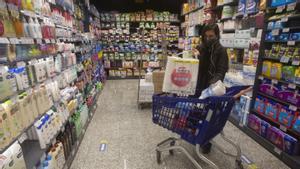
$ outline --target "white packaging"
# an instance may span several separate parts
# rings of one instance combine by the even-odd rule
[[[139,100],[141,102],[152,102],[152,97],[154,93],[154,86],[152,82],[146,82],[145,78],[140,80],[140,85]]]
[[[194,95],[195,93],[197,83],[199,64],[199,60],[197,59],[192,59],[173,57],[169,57],[168,60],[165,73],[163,86],[163,90],[164,92],[180,94],[189,95]]]
[[[9,152],[10,150],[12,157],[13,162],[14,160],[14,164],[13,168],[11,165],[11,169],[26,169],[26,165],[24,159],[22,149],[19,143],[17,142],[13,143],[9,149]]]

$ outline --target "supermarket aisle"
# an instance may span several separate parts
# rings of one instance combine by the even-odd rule
[[[151,120],[151,109],[141,111],[137,109],[136,101],[137,93],[137,86],[138,82],[135,80],[123,80],[121,81],[108,81],[103,92],[98,100],[98,108],[94,117],[89,127],[76,157],[71,168],[74,169],[194,169],[194,167],[183,154],[177,153],[173,156],[163,155],[165,162],[161,165],[156,164],[156,157],[155,148],[156,144],[173,134],[168,131],[153,124]],[[260,146],[228,122],[225,129],[225,133],[236,141],[241,143],[242,151],[247,157],[255,162],[260,169],[286,169],[288,168]],[[229,169],[233,168],[233,159],[230,158],[213,149],[209,157],[213,161],[224,169]],[[107,148],[105,152],[100,151],[100,143],[107,142]],[[216,141],[221,145],[224,145],[220,139],[216,137]],[[188,149],[194,149],[190,145],[183,143]],[[210,168],[204,164],[202,168]]]

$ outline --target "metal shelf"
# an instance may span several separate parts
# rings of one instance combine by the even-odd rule
[[[234,125],[251,138],[258,143],[263,147],[270,152],[276,157],[287,165],[293,169],[299,169],[300,163],[300,156],[292,156],[280,150],[274,145],[269,141],[263,137],[254,132],[254,131],[246,126],[240,126],[238,121],[231,116],[230,116],[228,120]]]
[[[252,110],[251,112],[256,115],[263,119],[264,120],[271,123],[271,125],[281,129],[281,125],[282,127],[283,125],[269,117],[256,111],[257,110]],[[285,127],[283,127],[282,130],[283,131],[293,136],[294,137],[298,138],[296,139],[300,138],[300,133],[295,132],[295,131],[289,128],[288,129],[287,127],[285,131]]]
[[[139,79],[139,76],[129,76],[123,77],[125,78],[119,77],[110,76],[106,79],[109,80],[118,80],[131,79]]]
[[[278,81],[278,83],[283,83],[288,85],[293,84],[297,87],[300,88],[300,84],[292,83],[282,80],[279,80],[277,79],[264,76],[260,76],[263,78],[271,80]]]
[[[269,95],[263,93],[258,91],[257,94],[270,99],[275,101],[281,104],[289,106],[290,105],[296,106],[293,104],[282,100]],[[299,107],[298,107],[297,108],[299,111],[300,109]]]
[[[225,6],[237,6],[238,5],[238,1],[232,1],[234,2],[229,2],[221,5],[215,6],[217,7],[212,8],[212,10],[219,10],[223,8]]]

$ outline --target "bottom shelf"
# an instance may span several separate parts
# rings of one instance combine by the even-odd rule
[[[64,165],[63,169],[69,169],[71,166],[76,156],[83,139],[85,135],[85,133],[95,113],[96,109],[97,108],[93,108],[93,113],[92,111],[91,115],[85,125],[77,141],[73,147],[72,150],[71,154],[66,161],[65,165]],[[97,105],[94,106],[97,107]]]
[[[300,163],[300,156],[292,156],[284,152],[279,149],[266,139],[261,136],[257,134],[251,129],[246,126],[240,126],[238,121],[233,117],[229,117],[229,121],[238,128],[254,140],[271,153],[275,156],[280,160],[293,169],[299,169]]]

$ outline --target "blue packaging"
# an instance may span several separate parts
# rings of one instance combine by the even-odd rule
[[[292,33],[290,36],[290,40],[295,41],[300,41],[300,33]]]
[[[264,99],[260,96],[257,96],[256,100],[255,101],[254,108],[257,112],[262,113],[264,113],[265,107]]]
[[[278,113],[278,107],[277,103],[271,100],[267,100],[269,101],[266,101],[266,106],[265,115],[271,118],[275,121],[277,121]]]
[[[247,14],[251,14],[257,12],[258,10],[258,8],[259,0],[247,0],[246,5],[246,12]]]
[[[270,32],[266,34],[265,40],[268,41],[275,41],[275,36],[273,36],[271,32]]]
[[[282,29],[284,26],[285,25],[284,22],[278,21],[276,21],[274,25],[274,28],[277,29]]]
[[[288,109],[290,108],[283,106],[284,107],[280,108],[279,112],[279,116],[278,121],[285,126],[289,128],[290,127],[291,127],[293,119],[294,119],[294,112]]]
[[[300,133],[300,117],[299,115],[295,122],[293,126],[293,130],[299,133]]]
[[[288,41],[289,39],[289,34],[285,33],[283,33],[279,35],[278,40],[281,41]]]
[[[284,151],[289,154],[292,155],[297,155],[298,153],[298,147],[297,143],[298,143],[297,139],[296,139],[291,136],[287,134],[286,134],[284,138]]]
[[[286,4],[288,4],[296,2],[296,0],[286,0]]]
[[[286,0],[271,0],[271,7],[276,7],[281,6],[286,4]]]
[[[268,25],[267,29],[270,30],[274,29],[275,25],[275,22],[269,22]]]
[[[262,120],[261,123],[261,136],[265,137],[266,139],[267,137],[267,133],[268,129],[271,125],[267,122]]]
[[[238,14],[245,14],[246,12],[246,0],[239,0],[238,9]]]

